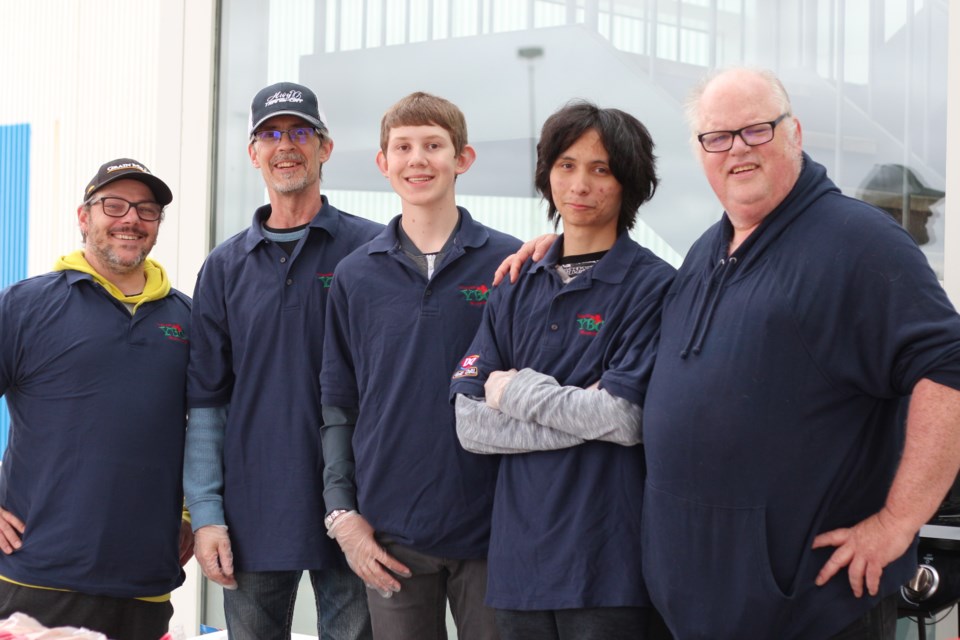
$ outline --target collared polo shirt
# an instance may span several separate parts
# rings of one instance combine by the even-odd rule
[[[460,208],[461,224],[454,241],[428,281],[401,248],[397,231],[400,215],[373,241],[344,260],[336,269],[330,299],[321,385],[324,405],[360,409],[353,438],[359,510],[379,533],[424,553],[460,559],[483,558],[487,552],[491,509],[498,458],[465,452],[456,438],[454,410],[447,400],[450,374],[478,328],[496,266],[521,246],[519,240],[476,223],[465,209]]]
[[[194,317],[195,334],[190,353],[188,399],[191,407],[217,407],[229,404],[224,444],[224,510],[238,571],[266,571],[320,569],[342,563],[341,553],[325,534],[320,436],[319,376],[322,359],[325,307],[334,269],[342,258],[380,232],[382,225],[337,210],[325,199],[291,256],[263,235],[261,224],[270,214],[270,205],[257,209],[251,227],[215,247],[202,266],[195,292]]]
[[[89,275],[67,269],[18,282],[0,293],[0,393],[5,396],[11,417],[10,440],[0,468],[0,505],[24,521],[23,547],[9,555],[0,554],[0,575],[20,583],[123,598],[164,595],[184,580],[177,557],[182,505],[181,477],[186,409],[185,394],[190,319],[189,298],[174,290],[162,299],[144,303],[134,315]]]
[[[487,603],[495,608],[525,610],[649,605],[642,578],[639,539],[645,467],[642,446],[626,447],[594,440],[568,449],[503,456],[497,485],[490,550]],[[516,284],[503,283],[490,297],[481,328],[453,376],[451,394],[484,396],[483,385],[491,371],[530,368],[555,378],[562,385],[587,387],[599,380],[601,389],[641,406],[654,361],[662,301],[675,270],[623,233],[603,258],[589,270],[564,285],[555,268],[563,246],[558,240],[540,263],[529,263]]]

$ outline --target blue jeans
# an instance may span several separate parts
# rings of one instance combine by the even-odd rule
[[[280,571],[276,572],[235,572],[238,590],[224,590],[224,610],[230,640],[290,640],[294,605],[302,571]],[[309,572],[317,606],[318,636],[321,640],[373,640],[364,584],[350,569],[340,568]]]

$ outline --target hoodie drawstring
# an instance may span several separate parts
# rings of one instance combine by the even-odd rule
[[[721,258],[710,275],[708,285],[700,301],[695,323],[687,342],[680,354],[681,359],[686,359],[691,351],[697,356],[702,350],[704,341],[710,327],[715,310],[725,283],[729,275],[737,263],[737,257],[731,257],[726,259]],[[716,279],[719,272],[720,278]]]

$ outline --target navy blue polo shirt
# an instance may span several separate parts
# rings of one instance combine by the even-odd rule
[[[398,236],[399,215],[375,240],[343,260],[336,270],[330,296],[321,386],[324,405],[360,409],[353,438],[358,507],[374,528],[397,542],[429,554],[462,559],[483,558],[487,552],[492,501],[498,458],[467,453],[457,441],[454,411],[447,399],[450,375],[478,328],[495,268],[521,245],[519,240],[474,222],[467,211],[460,207],[461,226],[448,250],[429,281],[402,251]]]
[[[0,394],[5,396],[11,417],[10,440],[0,468],[0,505],[24,521],[23,547],[10,555],[0,554],[0,575],[20,583],[123,598],[157,596],[171,592],[183,579],[177,556],[182,504],[181,479],[186,409],[185,395],[190,317],[189,298],[174,290],[162,299],[141,304],[134,316],[88,274],[70,270],[45,274],[17,283],[0,293]]]
[[[645,467],[642,448],[592,441],[568,449],[502,456],[496,493],[490,549],[487,604],[500,609],[531,610],[600,607],[639,606],[650,604],[643,585],[639,540]],[[528,368],[554,377],[562,385],[586,387],[600,380],[602,390],[642,406],[655,355],[662,301],[675,270],[623,233],[603,259],[565,286],[555,269],[563,244],[557,241],[542,261],[527,265],[516,285],[502,284],[491,294],[481,328],[452,379],[451,394],[484,396],[483,384],[491,371]]]
[[[216,246],[205,261],[198,278],[193,309],[194,333],[190,354],[188,400],[191,407],[215,407],[229,405],[224,444],[224,508],[237,570],[256,571],[320,569],[343,562],[337,547],[325,534],[320,428],[319,377],[322,356],[325,306],[334,269],[342,258],[380,232],[382,225],[338,211],[323,198],[323,206],[307,227],[307,233],[291,255],[264,237],[261,225],[272,211],[269,205],[257,209],[251,227]]]

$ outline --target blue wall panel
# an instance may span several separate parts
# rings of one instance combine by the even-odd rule
[[[0,125],[0,289],[26,277],[28,241],[30,124]],[[6,450],[9,428],[9,416],[4,399],[0,398],[0,451]]]

